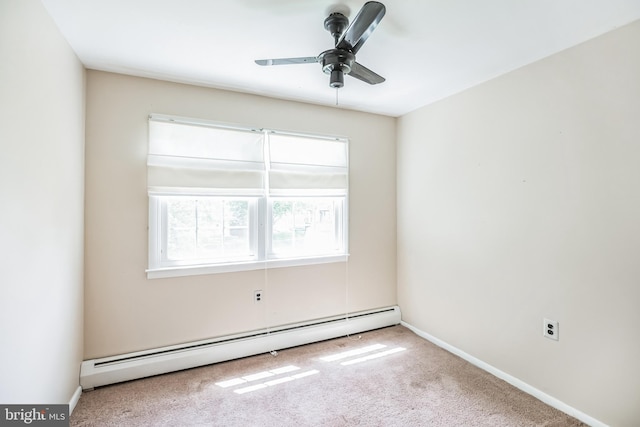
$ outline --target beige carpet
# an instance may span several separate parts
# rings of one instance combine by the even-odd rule
[[[83,393],[71,418],[71,426],[373,426],[533,426],[560,427],[585,425],[430,343],[401,325],[361,334],[361,339],[347,337],[280,351],[276,356],[267,354],[101,388]],[[353,351],[361,354],[344,354]]]

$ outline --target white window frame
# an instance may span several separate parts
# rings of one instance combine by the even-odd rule
[[[204,192],[175,193],[161,189],[149,189],[149,267],[146,272],[149,279],[235,272],[274,268],[341,262],[347,261],[348,255],[349,203],[348,188],[341,190],[299,190],[292,193],[285,192],[271,197],[267,188],[262,196],[247,196],[233,190],[208,190]],[[198,197],[219,196],[249,198],[255,198],[256,202],[251,204],[250,245],[258,251],[253,259],[238,261],[197,264],[166,263],[163,259],[163,248],[167,242],[166,215],[163,219],[162,197]],[[277,258],[271,251],[272,227],[272,208],[273,199],[280,198],[289,199],[328,197],[342,199],[341,207],[336,207],[336,235],[339,239],[343,250],[334,254]],[[308,135],[301,136],[344,141],[348,150],[348,140],[344,138]],[[217,128],[218,123],[197,121],[199,125],[206,124]],[[186,119],[181,123],[194,123],[194,119]],[[276,132],[272,130],[262,130],[266,134]],[[170,120],[177,120],[172,116]],[[230,128],[227,124],[223,128]]]

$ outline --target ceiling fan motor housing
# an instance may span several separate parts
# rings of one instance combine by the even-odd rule
[[[344,86],[344,74],[351,72],[352,66],[355,61],[355,55],[348,51],[343,49],[339,49],[335,48],[321,53],[319,57],[321,60],[322,68],[323,72],[330,75],[330,87],[335,88],[340,88]]]

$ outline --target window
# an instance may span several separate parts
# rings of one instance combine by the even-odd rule
[[[274,131],[233,128],[201,121],[153,115],[149,121],[148,187],[149,193],[149,278],[233,271],[344,260],[347,252],[348,170],[348,141],[340,138],[299,135]]]
[[[272,226],[270,256],[274,258],[285,258],[301,256],[309,256],[329,254],[339,254],[344,252],[343,242],[342,219],[344,210],[342,197],[331,197],[317,198],[311,197],[299,197],[295,198],[276,198],[271,201],[270,217]]]
[[[169,196],[160,198],[161,231],[167,234],[161,240],[162,264],[169,266],[189,265],[194,262],[204,263],[256,260],[257,249],[255,239],[251,239],[250,230],[250,223],[255,221],[255,200],[246,198],[207,196],[203,197],[193,196]]]

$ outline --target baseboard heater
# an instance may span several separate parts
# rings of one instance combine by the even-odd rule
[[[81,365],[80,384],[83,390],[90,390],[96,387],[207,365],[220,362],[321,341],[389,326],[400,324],[401,316],[399,306],[384,308],[319,319],[312,321],[286,325],[234,335],[109,357],[84,361]]]

